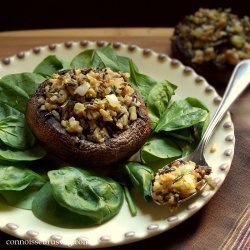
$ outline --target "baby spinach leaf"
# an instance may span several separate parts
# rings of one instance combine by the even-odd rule
[[[180,157],[182,153],[179,148],[177,144],[175,144],[172,140],[167,137],[163,136],[153,136],[147,141],[141,149],[140,153],[142,161],[149,165],[153,162],[170,158],[179,157]]]
[[[130,58],[123,56],[121,56],[117,55],[117,60],[119,67],[119,71],[126,72],[130,72],[130,68],[129,64]],[[136,69],[137,70],[138,70],[137,66]]]
[[[146,104],[148,100],[148,96],[150,92],[150,91],[157,82],[152,78],[146,75],[139,73],[134,63],[133,63],[131,59],[129,62],[130,70],[130,75],[129,82],[132,83],[135,88],[138,89],[138,90],[143,98],[143,99]]]
[[[209,111],[209,110],[206,105],[199,100],[199,99],[192,97],[187,97],[185,100],[193,107],[195,107],[203,109],[207,111],[208,113]]]
[[[110,45],[106,46],[104,46],[100,48],[96,49],[93,58],[93,65],[95,65],[95,67],[100,67],[98,68],[104,67],[108,67],[115,71],[130,72],[129,62],[130,60],[128,57],[122,56],[117,55],[116,53]]]
[[[32,205],[32,211],[35,216],[41,220],[48,223],[59,227],[66,228],[81,228],[94,225],[97,223],[89,218],[89,217],[75,213],[65,208],[57,203],[53,196],[52,188],[50,183],[46,183],[35,196]]]
[[[182,157],[184,157],[192,153],[195,149],[197,145],[197,143],[198,142],[194,141],[191,143],[185,140],[177,139],[176,138],[175,143],[178,145],[182,152]]]
[[[19,191],[11,190],[0,191],[0,193],[4,198],[8,204],[14,207],[30,210],[32,209],[32,204],[33,200],[37,193],[41,188],[43,184],[43,183],[38,184],[36,183],[32,184],[32,182],[29,186],[24,189]]]
[[[207,119],[203,122],[198,123],[194,125],[194,138],[197,139],[195,140],[199,142],[201,139],[204,133],[205,132],[210,120],[209,113]]]
[[[42,76],[32,73],[22,73],[18,74],[7,75],[0,80],[0,112],[1,110],[0,119],[0,134],[2,142],[10,147],[2,146],[1,145],[0,152],[0,159],[10,160],[11,161],[24,160],[32,160],[40,158],[45,155],[45,151],[40,148],[38,149],[37,147],[32,149],[23,151],[24,150],[19,151],[15,149],[25,149],[30,147],[34,145],[35,140],[31,132],[27,126],[26,123],[24,114],[26,109],[26,105],[29,98],[33,93],[37,87],[44,79]],[[12,149],[8,147],[17,148],[12,150]]]
[[[92,62],[94,67],[97,68],[103,65],[105,66],[103,67],[108,67],[115,71],[119,71],[120,70],[116,53],[114,51],[111,46],[104,46],[100,48],[95,50]],[[101,65],[100,64],[101,61]]]
[[[25,118],[23,114],[20,114],[20,116],[8,116],[0,121],[0,137],[2,142],[11,147],[19,149],[23,149],[28,148],[34,145],[35,141],[35,139],[31,132],[26,125]]]
[[[65,167],[61,169],[49,171],[48,174],[52,188],[53,195],[56,201],[62,206],[73,212],[89,217],[98,224],[100,224],[110,219],[118,213],[123,202],[123,192],[121,187],[118,183],[107,177],[94,176],[90,173],[84,170],[72,167]]]
[[[151,184],[154,172],[152,169],[138,162],[128,162],[122,166],[120,171],[123,173],[125,179],[129,180],[129,181],[132,185],[145,200],[150,201],[151,199]]]
[[[50,76],[54,73],[60,70],[70,68],[70,64],[61,59],[60,59],[54,55],[49,55],[51,56],[46,57],[42,62],[37,65],[33,72],[40,75],[44,77],[48,77]]]
[[[200,139],[201,130],[203,130],[206,121],[208,121],[209,115],[208,110],[203,103],[195,98],[187,98],[184,100],[176,101],[172,103],[172,105],[165,110],[161,116],[159,121],[155,129],[155,132],[164,132],[166,136],[157,137],[153,137],[142,147],[141,152],[141,157],[142,161],[150,165],[151,167],[156,168],[162,167],[175,159],[188,154],[192,152],[198,143]]]
[[[200,108],[206,110],[208,113],[207,119],[206,120],[201,122],[194,125],[194,131],[195,139],[199,142],[201,140],[202,136],[204,133],[209,123],[210,118],[209,115],[209,110],[204,103],[202,103],[199,99],[191,97],[186,98],[186,99],[190,105],[191,104],[194,107]]]
[[[0,145],[0,159],[12,161],[30,161],[39,159],[45,156],[46,152],[42,148],[38,146],[33,147],[28,150],[23,149],[33,146],[34,142],[34,138],[30,131],[26,125],[24,114],[26,109],[26,105],[29,98],[34,92],[40,83],[45,80],[42,76],[34,73],[20,73],[18,74],[14,74],[8,75],[0,79],[0,112],[1,110],[0,119],[0,134],[2,142],[8,145]]]
[[[23,190],[29,186],[32,182],[41,183],[45,183],[46,180],[43,177],[31,170],[20,166],[9,165],[5,164],[5,165],[1,164],[0,167],[0,190],[14,190],[16,191]]]
[[[19,111],[14,108],[13,108],[6,103],[1,103],[1,100],[0,102],[0,120],[1,120],[9,116],[13,116],[12,115],[16,116],[20,116],[24,117],[24,115]]]
[[[176,88],[177,90],[177,86],[171,83],[166,80],[159,82],[153,86],[148,95],[147,102],[147,107],[149,116],[151,120],[152,129],[153,128],[154,128],[158,122],[160,118],[167,108],[173,94],[174,96],[175,92]]]
[[[88,68],[92,67],[92,59],[94,52],[94,50],[92,49],[90,50],[86,50],[82,52],[76,56],[75,56],[71,62],[71,67],[75,68],[80,67],[84,67]]]
[[[37,160],[43,158],[46,154],[46,152],[41,146],[37,145],[29,149],[23,150],[19,150],[11,148],[7,146],[2,145],[0,148],[0,159],[3,160],[15,162],[22,161],[32,161]]]
[[[110,45],[93,50],[94,49],[88,50],[86,50],[82,52],[75,57],[73,59],[71,63],[71,67],[84,67],[101,68],[108,67],[115,71],[129,72],[130,71],[129,64],[129,58],[127,57],[117,55]]]
[[[19,73],[17,74],[13,74],[5,76],[0,79],[0,102],[4,104],[6,104],[15,109],[23,113],[25,113],[26,107],[27,102],[30,96],[34,93],[37,88],[39,84],[45,80],[42,76],[34,73]]]
[[[0,140],[10,147],[13,147],[19,149],[23,149],[28,148],[34,145],[35,139],[27,125],[26,122],[24,114],[9,105],[5,103],[0,103]]]
[[[179,129],[181,130],[176,130],[168,132],[167,131],[167,135],[170,135],[172,137],[183,140],[187,141],[188,143],[192,143],[195,139],[193,133],[194,135],[193,129],[194,131],[193,127],[187,127],[189,128]]]
[[[207,111],[203,109],[195,107],[193,107],[189,104],[187,100],[180,100],[172,103],[172,104],[164,113],[158,123],[155,129],[156,132],[165,131],[165,132],[172,131],[185,128],[190,127],[201,122],[203,122],[207,119],[208,115]]]

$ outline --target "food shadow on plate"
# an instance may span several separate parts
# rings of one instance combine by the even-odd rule
[[[15,210],[16,208],[9,205],[7,203],[2,195],[0,193],[0,212],[6,212],[4,211],[8,212],[12,210]]]
[[[157,205],[157,204],[152,201],[150,202],[148,202],[138,195],[135,190],[131,190],[131,193],[135,203],[137,207],[138,212],[143,216],[150,216],[154,221],[161,220],[168,218],[170,216],[175,214],[175,212],[171,213],[167,207]]]

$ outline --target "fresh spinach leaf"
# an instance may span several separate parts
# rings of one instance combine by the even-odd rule
[[[195,141],[191,142],[191,143],[185,140],[177,139],[176,138],[175,143],[178,145],[182,152],[182,157],[184,157],[191,154],[195,149],[197,145],[197,142]]]
[[[46,79],[40,75],[33,73],[19,73],[17,74],[13,74],[5,76],[0,79],[0,103],[9,105],[11,107],[21,112],[21,113],[25,113],[27,101],[28,101],[30,96],[34,93],[40,83],[41,83]]]
[[[54,225],[58,227],[67,228],[81,228],[91,226],[97,223],[89,218],[89,217],[75,213],[59,205],[56,201],[53,196],[52,188],[50,183],[46,183],[35,196],[32,205],[32,211],[35,216],[39,219],[50,224]]]
[[[194,135],[197,142],[199,142],[201,139],[209,123],[210,118],[209,114],[209,110],[206,105],[199,100],[199,99],[191,97],[187,97],[189,98],[186,98],[187,102],[193,106],[194,107],[200,108],[207,111],[208,113],[207,119],[206,120],[201,122],[194,125]]]
[[[38,191],[41,189],[42,185],[44,185],[43,183],[39,183],[39,184],[36,183],[32,184],[32,182],[29,186],[22,190],[18,191],[14,190],[10,190],[0,191],[0,193],[4,198],[8,204],[14,207],[30,210],[32,209],[32,203]]]
[[[130,73],[128,72],[130,72],[130,68],[129,64],[130,58],[123,56],[121,56],[117,55],[117,60],[119,67],[119,71],[126,72]],[[136,69],[137,70],[138,70],[137,66]]]
[[[7,162],[0,162],[0,193],[8,203],[12,206],[25,209],[31,209],[32,202],[35,195],[44,184],[46,181],[46,179],[30,169],[24,167],[20,165],[11,165]]]
[[[92,49],[90,50],[86,50],[82,52],[76,56],[75,56],[71,62],[71,64],[70,64],[72,68],[83,67],[89,68],[92,67],[92,59],[94,52],[94,50]]]
[[[169,138],[165,136],[152,136],[144,145],[141,149],[140,152],[142,162],[143,162],[149,165],[160,160],[162,160],[170,158],[175,158],[180,157],[182,153],[179,148],[177,144],[176,144]]]
[[[61,59],[60,59],[54,55],[49,55],[51,56],[46,57],[42,62],[37,65],[33,72],[40,75],[44,77],[48,77],[52,75],[54,73],[60,70],[70,68],[70,64]]]
[[[114,51],[111,46],[104,46],[95,50],[92,63],[95,68],[100,68],[104,66],[104,67],[108,67],[115,71],[117,71],[122,70],[119,68],[118,59],[116,54]]]
[[[148,163],[146,164],[151,164],[151,167],[156,168],[161,167],[178,158],[186,155],[191,153],[199,142],[200,138],[201,131],[204,127],[209,118],[208,110],[203,103],[195,98],[186,98],[185,100],[181,100],[173,102],[171,106],[166,109],[163,113],[155,129],[155,132],[162,132],[166,133],[160,137],[153,137],[142,147],[141,152],[141,157],[142,161]]]
[[[194,137],[197,142],[199,142],[201,140],[204,133],[205,132],[210,120],[209,114],[207,118],[204,122],[201,122],[197,124],[194,125]]]
[[[23,190],[29,186],[32,182],[35,183],[44,183],[47,181],[43,177],[31,170],[20,166],[9,165],[5,164],[1,164],[0,167],[0,189],[1,191],[6,190],[13,190],[18,191]]]
[[[171,83],[166,80],[159,82],[153,86],[148,95],[147,102],[147,107],[149,116],[151,120],[152,129],[153,128],[157,125],[157,124],[162,115],[166,110],[168,106],[171,99],[172,95],[174,95],[177,88],[177,86]]]
[[[74,58],[71,63],[71,67],[82,67],[91,68],[89,67],[96,68],[101,68],[108,67],[115,71],[129,72],[130,71],[129,62],[130,59],[127,57],[117,55],[110,45],[109,45],[93,50],[94,49],[88,50],[86,50],[82,52],[75,57]]]
[[[177,144],[169,137],[169,138],[163,135],[161,137],[157,135],[154,135],[147,141],[141,149],[140,152],[141,161],[146,164],[150,166],[152,169],[156,170],[163,167],[164,166],[170,162],[180,157],[182,153]]]
[[[45,151],[40,147],[36,146],[33,148],[30,147],[34,145],[34,138],[32,134],[26,124],[24,113],[25,113],[27,101],[28,101],[30,96],[33,94],[40,83],[46,79],[41,76],[34,73],[21,73],[15,74],[8,75],[0,79],[0,111],[2,111],[0,117],[0,131],[1,141],[8,146],[1,145],[0,150],[0,159],[8,160],[13,161],[27,161],[39,159],[45,155]],[[23,150],[28,148],[30,148],[29,150]]]
[[[209,110],[205,104],[203,102],[196,98],[192,97],[187,97],[185,100],[193,107],[195,107],[203,109],[207,111],[208,113],[209,111]]]
[[[122,165],[120,171],[123,175],[125,180],[128,180],[128,184],[131,183],[132,185],[145,200],[150,201],[151,199],[151,184],[154,172],[151,168],[138,162],[127,162],[126,164]]]
[[[35,142],[35,139],[31,132],[26,125],[25,118],[23,114],[20,114],[20,116],[8,116],[0,121],[0,137],[2,142],[11,147],[19,149],[23,149],[28,148],[33,146]]]
[[[0,150],[0,159],[2,160],[14,162],[23,161],[32,161],[37,160],[42,158],[46,155],[46,151],[40,146],[39,145],[35,145],[34,147],[24,150],[20,150],[14,149],[4,145],[1,145]]]
[[[100,224],[110,219],[118,213],[123,202],[123,192],[121,187],[118,183],[107,177],[103,177],[95,176],[85,170],[72,167],[65,167],[61,169],[49,171],[48,174],[52,188],[53,195],[56,201],[62,206],[73,212],[89,217],[98,224]]]
[[[193,107],[189,104],[187,100],[180,100],[172,103],[172,104],[164,113],[158,123],[155,129],[156,132],[164,131],[165,132],[172,131],[176,130],[190,127],[201,122],[203,122],[207,119],[208,115],[207,111],[203,109],[195,107]]]
[[[172,137],[186,141],[189,143],[191,143],[195,140],[194,135],[193,127],[190,127],[186,128],[178,130],[171,131],[166,134],[170,136]]]
[[[20,116],[24,117],[24,115],[19,111],[14,108],[13,108],[6,103],[1,103],[1,100],[0,103],[0,120],[4,119],[9,116]]]
[[[152,78],[146,75],[139,73],[134,63],[133,63],[131,59],[129,62],[130,70],[130,75],[129,82],[132,83],[135,88],[138,89],[138,90],[143,98],[143,99],[146,104],[148,100],[148,96],[150,92],[150,91],[157,82]]]

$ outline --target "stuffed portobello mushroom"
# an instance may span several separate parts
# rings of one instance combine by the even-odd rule
[[[241,60],[250,58],[250,21],[248,16],[241,18],[232,13],[230,9],[210,9],[200,8],[198,11],[191,15],[185,17],[175,28],[171,42],[172,50],[172,56],[180,60],[185,64],[190,66],[195,69],[197,73],[204,76],[207,80],[213,84],[223,85],[227,84],[234,68]]]
[[[127,159],[138,150],[144,144],[151,132],[150,122],[144,102],[136,90],[134,90],[128,81],[129,73],[115,72],[108,68],[101,69],[83,68],[77,68],[59,72],[53,74],[51,78],[43,82],[28,102],[27,111],[27,122],[34,134],[43,146],[51,153],[65,161],[89,167],[96,167],[107,166]]]

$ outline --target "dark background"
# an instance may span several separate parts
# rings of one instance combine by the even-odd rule
[[[173,0],[169,1],[159,0],[146,0],[142,1],[130,0],[80,0],[32,0],[18,0],[5,0],[1,2],[0,15],[0,31],[14,30],[33,29],[61,28],[107,27],[166,27],[175,26],[179,20],[181,20],[184,15],[193,13],[200,7],[218,8],[221,7],[225,8],[231,7],[233,12],[241,16],[246,15],[250,16],[250,5],[248,0],[194,0]]]

